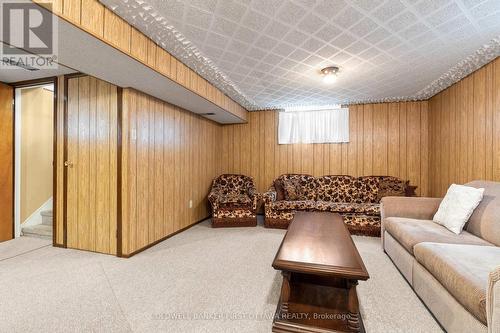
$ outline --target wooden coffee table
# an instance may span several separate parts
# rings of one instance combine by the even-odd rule
[[[360,315],[356,287],[358,280],[367,280],[369,276],[362,260],[353,242],[348,230],[339,214],[323,212],[297,212],[280,246],[272,265],[276,269],[282,271],[283,279],[280,299],[273,324],[272,332],[364,332],[364,326]]]

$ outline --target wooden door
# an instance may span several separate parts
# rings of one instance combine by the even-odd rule
[[[116,254],[117,246],[117,128],[117,87],[95,78],[87,76],[67,79],[67,99],[66,150],[65,166],[66,182],[66,227],[67,247],[111,254]]]
[[[14,145],[13,136],[14,126],[13,97],[13,87],[0,83],[0,242],[12,239],[14,235],[13,210],[14,203],[13,192],[13,163]]]

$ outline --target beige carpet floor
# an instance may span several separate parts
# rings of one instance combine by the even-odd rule
[[[208,220],[198,225],[163,242],[152,248],[129,259],[123,259],[88,252],[55,248],[41,244],[35,238],[23,238],[0,244],[0,297],[0,332],[269,332],[279,295],[281,281],[280,274],[270,266],[284,234],[283,230],[264,229],[261,225],[255,228],[211,229]],[[379,238],[353,237],[371,276],[370,280],[359,284],[359,295],[362,313],[367,332],[442,332],[436,322],[380,248]]]

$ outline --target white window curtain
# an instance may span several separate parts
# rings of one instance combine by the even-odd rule
[[[279,112],[278,137],[278,144],[308,143],[336,143],[349,142],[349,108],[338,108],[340,109],[313,111],[299,111]]]

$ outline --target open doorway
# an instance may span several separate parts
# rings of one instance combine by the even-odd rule
[[[53,227],[52,219],[53,197],[53,181],[54,103],[54,83],[45,83],[36,85],[17,87],[15,91],[15,154],[14,165],[15,169],[14,190],[14,215],[15,237],[28,236],[52,239]]]

